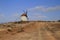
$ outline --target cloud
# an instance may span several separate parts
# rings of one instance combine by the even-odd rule
[[[49,7],[41,6],[36,6],[36,7],[28,9],[30,11],[37,11],[48,12],[60,10],[60,6]]]
[[[37,16],[35,17],[42,18],[46,18],[48,16],[44,16],[40,15],[42,16]]]
[[[19,20],[20,20],[20,14],[19,13],[15,13],[11,15],[12,19],[16,21]]]
[[[45,10],[49,11],[53,11],[60,10],[60,6],[56,6],[54,7],[50,7]]]
[[[3,18],[5,15],[4,14],[0,14],[0,18]]]
[[[47,18],[47,16],[43,15],[35,14],[34,17],[39,18]]]
[[[15,13],[11,15],[11,17],[15,17],[16,18],[20,17],[20,14],[19,13]]]
[[[17,13],[15,14],[14,14],[11,16],[17,17],[20,15]]]

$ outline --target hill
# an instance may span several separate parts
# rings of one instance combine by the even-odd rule
[[[60,22],[47,22],[35,21],[31,21],[29,22],[11,22],[3,24],[0,24],[0,40],[60,40]]]

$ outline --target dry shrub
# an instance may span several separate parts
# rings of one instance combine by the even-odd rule
[[[12,32],[12,30],[11,29],[7,29],[7,31]]]
[[[53,33],[57,32],[55,31],[60,31],[60,24],[54,23],[50,23],[52,24],[48,24],[46,27],[47,30]]]

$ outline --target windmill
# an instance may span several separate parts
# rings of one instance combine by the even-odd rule
[[[21,16],[21,21],[28,21],[27,10],[26,11],[22,11],[24,12]]]

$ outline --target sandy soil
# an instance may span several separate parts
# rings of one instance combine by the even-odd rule
[[[16,26],[15,28],[14,27],[12,31],[7,31],[8,28],[4,28],[5,29],[0,31],[0,40],[60,40],[60,23],[59,22],[29,22],[29,23],[22,23],[22,24],[20,23],[19,24],[14,24]],[[21,29],[22,28],[24,30],[20,31],[18,29]],[[20,28],[20,27],[22,27]],[[7,24],[6,24],[7,25]],[[12,25],[11,25],[12,26]],[[19,31],[19,32],[18,31]]]

